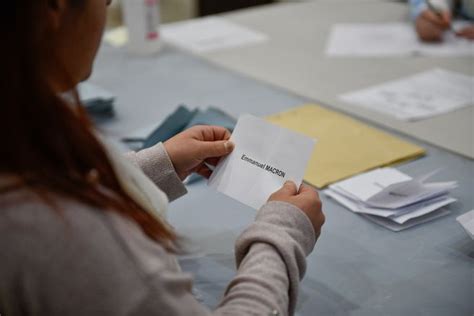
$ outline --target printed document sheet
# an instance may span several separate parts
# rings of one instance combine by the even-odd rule
[[[408,56],[419,55],[444,57],[451,56],[472,56],[474,53],[474,42],[468,40],[457,36],[451,31],[445,32],[443,41],[439,43],[427,43],[421,42],[418,38],[412,23],[408,22],[396,22],[392,23],[373,23],[351,24],[341,24],[335,25],[331,32],[326,52],[329,56],[374,57],[401,56]],[[463,21],[455,21],[453,24],[454,29],[460,29],[468,24]]]
[[[434,69],[410,77],[386,83],[358,91],[341,95],[340,98],[346,102],[367,108],[393,116],[400,120],[411,121],[423,119],[449,112],[460,108],[474,104],[474,77],[441,69]]]

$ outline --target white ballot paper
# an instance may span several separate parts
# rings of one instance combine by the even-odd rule
[[[376,86],[353,92],[341,95],[340,98],[346,102],[367,108],[393,116],[401,120],[409,121],[413,121],[427,118],[452,111],[462,107],[469,106],[474,104],[474,77],[461,74],[440,69],[434,69],[406,78],[381,84]]]
[[[218,163],[209,180],[209,186],[253,208],[258,209],[265,203],[271,194],[281,188],[285,181],[290,180],[296,183],[298,187],[302,182],[305,171],[316,142],[317,141],[306,136],[272,124],[265,120],[246,114],[240,117],[230,139],[235,145],[233,152]]]
[[[445,32],[443,41],[439,43],[424,43],[419,40],[415,30],[413,24],[408,22],[394,22],[392,23],[368,23],[346,24],[339,24],[333,27],[327,47],[327,55],[332,56],[375,57],[425,55],[426,56],[438,56],[442,57],[453,56],[472,56],[474,49],[474,42],[455,35],[452,31]],[[453,21],[453,28],[459,30],[470,24],[463,21]]]

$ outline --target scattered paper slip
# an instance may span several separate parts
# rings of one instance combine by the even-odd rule
[[[448,71],[441,69],[434,69],[410,77],[386,83],[358,91],[341,95],[339,98],[348,103],[360,106],[396,117],[398,119],[408,121],[412,121],[424,119],[445,113],[467,106],[472,106],[474,103],[474,77]]]
[[[160,33],[164,41],[183,49],[196,53],[203,53],[210,52],[264,42],[269,38],[264,34],[225,20],[221,18],[210,17],[193,20],[162,25],[160,28]],[[120,27],[105,33],[104,40],[113,46],[118,47],[125,45],[128,41],[128,33],[126,27]]]
[[[456,199],[449,196],[449,191],[457,187],[457,182],[441,182],[431,183],[425,182],[438,171],[435,171],[419,177],[413,178],[393,168],[384,168],[371,171],[334,184],[324,191],[326,195],[352,211],[365,216],[379,224],[394,231],[399,231],[430,220],[449,213],[449,210],[438,211],[439,209],[456,201]]]
[[[265,34],[261,33],[220,18],[211,17],[194,20],[169,24],[162,27],[162,35],[164,40],[177,46],[191,51],[197,53],[201,53],[214,51],[252,44],[260,43],[264,41],[268,38]]]
[[[305,170],[316,142],[314,139],[274,125],[264,120],[247,114],[240,117],[230,139],[235,143],[235,148],[232,153],[218,163],[208,182],[209,186],[253,208],[258,209],[267,201],[270,195],[281,188],[285,181],[292,180],[298,187],[302,182]]]
[[[462,226],[472,239],[474,239],[474,210],[472,210],[459,216],[456,219]]]
[[[474,52],[474,43],[466,39],[456,36],[453,32],[449,31],[445,32],[443,41],[440,43],[425,43],[420,41],[417,36],[413,23],[407,22],[395,22],[393,23],[373,23],[351,24],[339,24],[333,27],[331,32],[327,49],[327,55],[332,56],[378,57],[387,56],[406,56],[415,55],[438,56],[471,56]],[[458,30],[468,25],[465,21],[455,21],[453,24],[454,29]]]

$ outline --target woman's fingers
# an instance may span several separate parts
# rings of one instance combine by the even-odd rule
[[[218,162],[220,161],[221,157],[213,157],[205,159],[205,163],[212,166],[217,166]]]
[[[465,38],[470,40],[474,40],[474,25],[473,25],[466,27],[457,32],[457,35]]]
[[[435,25],[432,26],[437,26],[444,29],[448,28],[451,22],[451,15],[448,11],[444,11],[439,14],[436,13],[430,10],[426,10],[422,12],[421,17],[431,23]]]
[[[203,164],[199,166],[195,172],[200,175],[207,179],[209,178],[212,173],[212,169],[211,171],[208,167]]]
[[[195,137],[200,140],[205,141],[211,141],[226,140],[230,139],[231,133],[226,128],[219,126],[198,125],[200,126],[195,126],[190,129],[191,132],[191,130],[196,133]]]

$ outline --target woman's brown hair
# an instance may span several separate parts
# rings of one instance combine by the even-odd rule
[[[36,193],[46,201],[57,195],[75,200],[105,211],[117,212],[138,224],[146,235],[169,249],[177,239],[171,228],[147,212],[129,196],[121,185],[103,147],[94,134],[91,122],[80,105],[76,94],[76,105],[72,106],[56,93],[44,74],[46,64],[53,65],[52,61],[47,63],[45,58],[55,58],[48,51],[50,43],[40,32],[44,19],[41,15],[42,9],[47,4],[47,0],[14,0],[3,3],[0,12],[0,37],[3,43],[0,53],[1,72],[0,91],[0,134],[2,138],[0,153],[0,174],[14,175],[20,179],[20,184]]]

